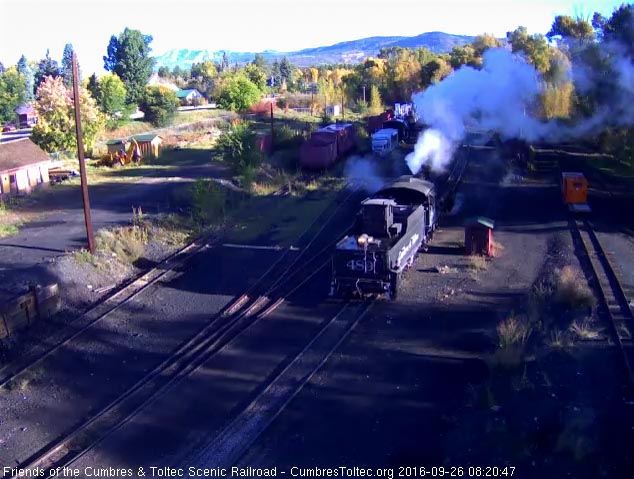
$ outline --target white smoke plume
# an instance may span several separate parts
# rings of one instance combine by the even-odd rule
[[[381,189],[385,183],[385,179],[382,177],[377,168],[376,162],[366,158],[358,156],[351,156],[346,162],[344,169],[344,175],[347,181],[359,186],[368,193],[373,193]]]
[[[442,81],[413,96],[413,100],[416,105],[418,114],[430,128],[421,135],[413,152],[406,159],[412,173],[418,172],[423,164],[429,164],[434,170],[442,170],[450,161],[454,151],[465,136],[467,127],[490,131],[496,131],[506,137],[538,138],[543,128],[539,121],[530,116],[529,112],[541,89],[539,77],[535,69],[522,58],[503,49],[490,49],[485,52],[483,58],[483,66],[481,70],[465,66],[454,72]]]
[[[536,69],[522,57],[502,48],[486,50],[483,57],[483,66],[481,70],[465,66],[454,72],[442,81],[413,96],[418,115],[429,128],[421,134],[413,151],[405,159],[412,173],[417,173],[425,164],[437,171],[442,171],[466,136],[467,130],[475,130],[498,133],[504,139],[517,138],[532,142],[540,140],[558,141],[582,136],[596,131],[608,121],[615,124],[630,125],[634,122],[634,114],[630,108],[634,95],[634,66],[629,59],[621,55],[610,54],[610,59],[620,87],[610,105],[576,126],[564,126],[560,121],[544,121],[533,116],[539,96],[545,86]],[[592,88],[596,83],[593,73],[573,68],[572,75],[576,87],[581,89]]]

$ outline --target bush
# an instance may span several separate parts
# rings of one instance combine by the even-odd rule
[[[334,123],[334,120],[332,116],[331,116],[326,112],[324,112],[321,117],[321,122],[323,126],[326,126],[330,124]]]
[[[554,298],[556,302],[570,309],[582,308],[585,307],[590,308],[595,305],[595,299],[584,278],[574,269],[570,266],[565,266],[556,274],[556,285]]]
[[[276,149],[296,148],[300,146],[303,137],[294,130],[287,125],[283,125],[275,130],[273,141],[275,150]]]
[[[178,106],[178,101],[174,92],[168,88],[163,86],[147,86],[139,104],[140,110],[144,112],[146,120],[157,126],[164,126],[170,123],[175,116]]]
[[[211,224],[219,218],[224,219],[226,204],[226,191],[219,185],[211,180],[198,179],[193,187],[192,200],[193,205],[192,212],[193,219],[203,225]]]
[[[353,109],[356,113],[363,114],[367,113],[369,108],[367,101],[360,100],[355,103]]]
[[[148,239],[148,232],[146,228],[137,225],[121,227],[110,229],[104,229],[99,231],[96,236],[96,243],[97,251],[104,253],[108,255],[114,254],[119,261],[125,264],[131,264],[142,256]]]
[[[499,323],[497,327],[498,339],[498,346],[502,349],[507,349],[520,346],[524,346],[532,330],[530,326],[519,320],[516,317],[512,316],[507,319]]]
[[[216,143],[218,153],[222,160],[230,164],[236,173],[241,174],[247,169],[254,169],[260,166],[263,157],[261,152],[257,149],[256,142],[256,133],[246,124],[241,123],[231,127],[221,134]]]
[[[236,74],[223,83],[217,97],[217,102],[222,108],[233,111],[246,111],[260,100],[261,92],[255,84],[242,74]]]

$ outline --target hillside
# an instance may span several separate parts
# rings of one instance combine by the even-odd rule
[[[356,63],[368,56],[376,56],[382,47],[400,46],[410,48],[416,48],[425,47],[436,53],[449,52],[455,45],[461,45],[471,42],[474,37],[461,35],[456,35],[439,32],[429,32],[411,37],[396,36],[382,37],[371,37],[338,43],[334,45],[312,48],[291,52],[265,51],[260,53],[270,62],[285,56],[293,63],[301,67],[312,65],[332,63]],[[198,63],[206,59],[219,62],[222,58],[223,51],[177,49],[169,51],[162,55],[156,56],[156,68],[166,66],[171,69],[178,65],[182,68],[189,68],[194,63]],[[246,63],[253,59],[255,52],[236,52],[226,51],[230,63]]]

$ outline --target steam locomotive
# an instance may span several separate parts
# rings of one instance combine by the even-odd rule
[[[399,178],[362,202],[352,233],[341,239],[336,245],[332,263],[331,296],[379,294],[385,293],[392,300],[397,298],[399,282],[404,271],[412,266],[420,248],[430,241],[437,224],[436,193],[434,184],[416,177],[407,175]]]

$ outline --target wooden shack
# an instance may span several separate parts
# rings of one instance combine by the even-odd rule
[[[138,144],[140,149],[141,155],[143,159],[154,159],[158,158],[160,151],[160,146],[163,140],[159,135],[153,134],[140,134],[132,137]]]
[[[48,170],[51,165],[51,160],[45,152],[28,138],[23,138],[0,144],[0,196],[29,193],[32,189],[41,186],[48,186],[49,182]]]
[[[107,150],[108,154],[115,154],[121,150],[127,151],[129,143],[124,139],[113,139],[115,140],[110,140],[106,142]]]
[[[485,217],[476,217],[468,219],[465,223],[465,254],[470,255],[478,255],[493,256],[493,238],[492,231],[494,228],[494,221]]]
[[[33,106],[28,104],[20,106],[14,110],[17,116],[18,124],[20,128],[26,128],[34,126],[38,121],[38,116],[37,112]]]

